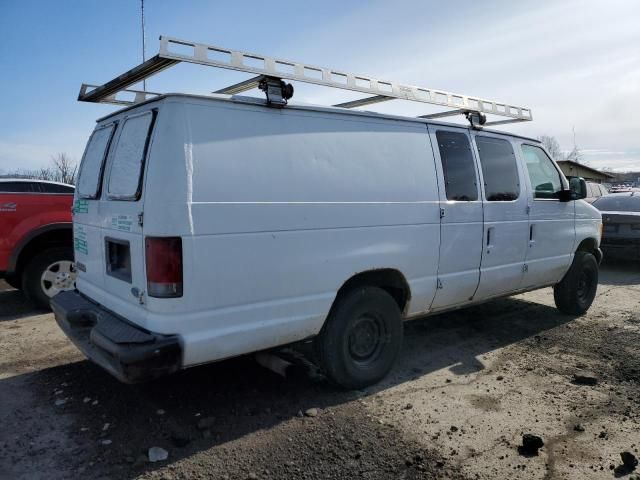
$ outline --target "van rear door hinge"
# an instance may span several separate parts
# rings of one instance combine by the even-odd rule
[[[132,295],[133,296],[138,300],[141,305],[145,303],[145,293],[136,287],[132,287],[130,291]]]
[[[443,285],[442,281],[438,278],[437,281],[437,289],[443,289]]]
[[[528,272],[528,266],[527,264],[523,264],[522,269],[523,272]]]
[[[443,218],[445,215],[445,210],[444,208],[440,208],[440,218]]]
[[[143,225],[143,212],[140,212],[138,215],[138,224],[141,228]]]

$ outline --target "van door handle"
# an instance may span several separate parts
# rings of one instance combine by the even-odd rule
[[[535,243],[536,243],[535,238],[535,225],[533,224],[531,224],[529,230],[529,246],[530,248],[534,247]]]
[[[487,229],[486,242],[486,254],[490,254],[494,246],[493,242],[495,235],[495,228],[493,227],[488,227]]]

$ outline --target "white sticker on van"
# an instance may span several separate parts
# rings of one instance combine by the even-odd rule
[[[112,215],[111,220],[111,228],[117,230],[130,232],[133,224],[133,217],[129,215]]]

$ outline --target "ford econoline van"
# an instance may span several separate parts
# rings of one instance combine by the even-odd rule
[[[390,371],[401,349],[404,321],[552,285],[557,308],[575,316],[589,309],[597,290],[602,215],[585,201],[585,180],[575,179],[570,184],[537,139],[426,119],[299,104],[274,109],[269,100],[227,95],[199,96],[169,93],[140,102],[100,119],[88,142],[80,168],[73,219],[77,290],[58,294],[51,302],[58,324],[85,355],[124,382],[144,381],[197,365],[303,342],[313,342],[315,360],[330,380],[347,389],[374,384]]]

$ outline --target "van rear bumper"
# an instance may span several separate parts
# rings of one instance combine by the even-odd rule
[[[175,372],[181,368],[182,348],[179,339],[176,335],[165,335],[151,332],[134,325],[95,303],[76,291],[66,291],[58,294],[50,300],[51,306],[58,324],[64,332],[82,352],[85,356],[125,383],[136,383],[154,379]]]

